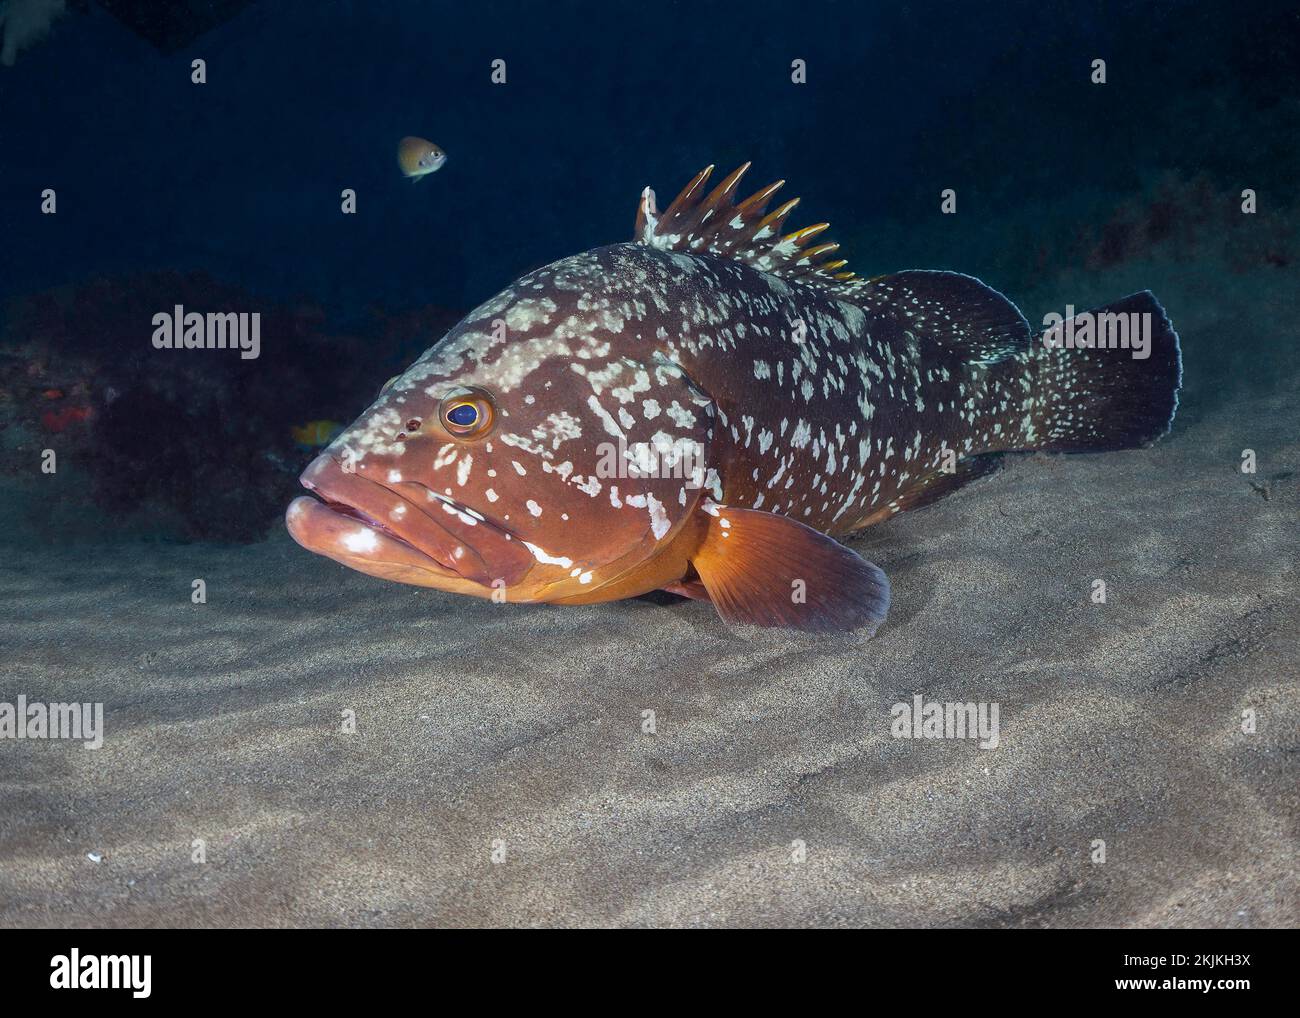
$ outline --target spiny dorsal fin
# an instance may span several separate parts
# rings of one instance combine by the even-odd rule
[[[837,288],[856,278],[853,272],[845,270],[846,260],[828,258],[840,245],[824,241],[812,246],[804,246],[830,226],[824,222],[783,235],[779,233],[787,216],[800,200],[796,197],[768,213],[767,205],[784,180],[770,184],[739,203],[733,201],[740,181],[751,164],[746,162],[705,195],[704,185],[715,168],[711,165],[702,170],[682,191],[662,214],[658,211],[654,192],[648,187],[642,191],[636,221],[635,242],[656,248],[694,254],[709,254],[730,258],[774,275]]]

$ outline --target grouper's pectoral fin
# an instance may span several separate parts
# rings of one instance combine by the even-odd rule
[[[889,584],[884,572],[838,542],[794,520],[781,515],[708,503],[701,511],[709,514],[706,536],[691,561],[719,615],[728,622],[820,632],[841,632],[865,628],[873,632],[887,616],[890,597]]]

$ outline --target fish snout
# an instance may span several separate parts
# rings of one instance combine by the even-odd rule
[[[421,485],[406,483],[384,484],[364,476],[360,470],[346,468],[327,452],[316,457],[301,474],[300,481],[316,497],[300,496],[288,506],[285,523],[295,541],[312,551],[347,560],[346,564],[370,572],[361,562],[384,562],[407,569],[423,561],[426,571],[457,578],[484,588],[510,587],[527,574],[534,560],[524,545],[489,519],[445,496],[436,495]]]
[[[336,467],[337,463],[329,453],[323,451],[313,459],[299,475],[299,480],[302,485],[310,490],[314,488],[313,478],[318,477],[327,472],[332,466]]]

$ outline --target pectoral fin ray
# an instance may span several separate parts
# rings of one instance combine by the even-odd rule
[[[790,518],[756,510],[709,504],[702,511],[710,516],[705,537],[691,562],[719,615],[727,622],[769,627],[788,627],[811,632],[844,632],[867,628],[871,633],[885,620],[889,605],[889,584],[884,572],[838,542]]]

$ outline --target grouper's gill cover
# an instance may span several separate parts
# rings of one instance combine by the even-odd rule
[[[885,574],[833,538],[934,500],[990,469],[998,452],[1021,449],[1084,451],[1145,445],[1169,430],[1182,372],[1177,336],[1151,293],[1136,294],[1099,311],[1144,316],[1154,324],[1149,359],[1133,360],[1126,349],[1048,350],[1009,300],[968,275],[916,270],[863,280],[846,269],[822,224],[781,234],[794,200],[767,211],[778,182],[736,203],[742,167],[706,194],[707,168],[661,213],[649,188],[642,193],[634,243],[594,249],[529,274],[478,309],[387,387],[373,406],[304,471],[303,482],[318,498],[299,498],[288,508],[288,529],[302,545],[372,575],[505,601],[600,602],[662,588],[709,600],[728,621],[832,631],[878,627],[889,607]]]

